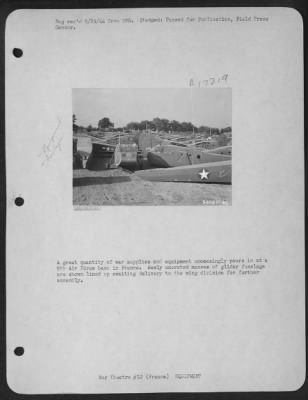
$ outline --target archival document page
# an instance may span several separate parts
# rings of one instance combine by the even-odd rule
[[[292,8],[172,8],[168,9],[124,9],[16,10],[7,17],[5,38],[7,217],[7,380],[11,390],[23,394],[260,391],[296,391],[304,384],[305,376],[304,170],[303,91],[303,27],[301,15]]]

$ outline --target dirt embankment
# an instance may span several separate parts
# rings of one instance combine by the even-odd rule
[[[117,169],[102,171],[73,170],[73,205],[79,206],[127,205],[231,205],[232,185],[206,184],[166,182],[152,182],[143,180],[139,178],[132,173],[119,168]]]

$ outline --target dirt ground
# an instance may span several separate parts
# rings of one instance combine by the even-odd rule
[[[129,205],[231,205],[232,185],[209,184],[165,182],[155,182],[143,180],[128,171],[119,168],[117,169],[102,171],[90,171],[86,169],[77,170],[73,170],[73,206],[79,206]]]

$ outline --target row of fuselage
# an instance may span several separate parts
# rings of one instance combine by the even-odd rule
[[[124,168],[136,170],[140,169],[157,168],[166,168],[215,162],[231,160],[232,154],[232,145],[207,150],[190,146],[184,147],[172,144],[168,145],[160,144],[151,149],[147,149],[145,158],[135,144],[133,145],[120,145],[121,159],[120,166]],[[87,169],[108,169],[111,165],[116,146],[108,144],[98,143],[92,143],[92,151],[87,164]]]
[[[87,158],[87,162],[83,165],[88,169],[93,170],[102,170],[110,168],[114,165],[114,157],[116,150],[121,152],[121,160],[119,165],[124,168],[133,170],[157,168],[166,168],[215,162],[231,160],[232,156],[232,145],[223,146],[210,149],[206,149],[198,146],[198,143],[184,144],[183,143],[169,140],[164,140],[154,143],[154,147],[148,147],[150,143],[122,143],[117,146],[113,143],[92,137],[92,150]],[[77,147],[77,142],[74,146]]]

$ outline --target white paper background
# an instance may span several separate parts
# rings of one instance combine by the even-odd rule
[[[18,10],[8,17],[6,28],[6,141],[8,209],[7,214],[7,369],[9,386],[19,393],[213,391],[297,390],[303,383],[305,376],[304,287],[304,192],[302,19],[295,10],[284,8],[238,9],[74,10]],[[232,87],[233,175],[231,207],[107,207],[97,211],[75,212],[72,203],[72,88],[187,87],[191,78],[204,79],[229,74],[228,86]],[[95,280],[79,286],[56,285],[55,270],[57,259],[94,259],[107,258],[155,258],[268,257],[268,269],[257,278],[183,279],[153,279]],[[237,16],[267,16],[270,20],[264,23],[126,24],[83,25],[73,31],[55,30],[55,19],[94,17]],[[120,374],[203,373],[200,380],[139,381],[106,382],[98,380],[98,375]],[[59,131],[63,133],[62,149],[43,167],[38,156],[57,126],[58,118],[62,121]],[[16,207],[13,200],[19,194],[25,199],[24,207]],[[23,48],[23,58],[16,58],[11,54],[14,47]],[[17,345],[25,348],[24,356],[16,357],[13,350]]]

